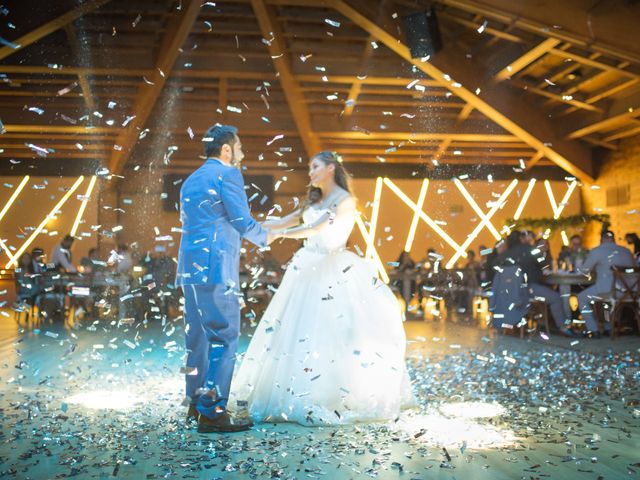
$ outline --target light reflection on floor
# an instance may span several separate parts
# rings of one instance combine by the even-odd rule
[[[502,428],[487,424],[486,419],[491,418],[496,419],[506,413],[504,407],[494,403],[472,402],[457,402],[430,407],[424,414],[408,414],[402,417],[399,423],[400,428],[426,444],[436,446],[464,449],[482,449],[502,447],[513,445],[516,439],[514,433],[508,428]]]

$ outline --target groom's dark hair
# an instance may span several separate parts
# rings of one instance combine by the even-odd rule
[[[203,139],[205,155],[208,157],[216,156],[220,155],[222,146],[226,144],[233,146],[236,140],[238,130],[236,127],[229,125],[224,125],[216,124],[208,129]]]

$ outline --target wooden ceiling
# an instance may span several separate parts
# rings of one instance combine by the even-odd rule
[[[95,0],[82,2],[62,0],[55,2],[24,2],[0,13],[2,36],[10,44],[0,48],[0,116],[6,132],[0,136],[0,160],[4,174],[14,164],[79,162],[108,166],[112,173],[123,175],[150,164],[172,173],[190,171],[201,162],[203,132],[216,121],[239,126],[249,167],[265,169],[303,168],[310,153],[323,149],[338,150],[349,164],[422,165],[434,170],[455,166],[490,166],[517,171],[554,165],[588,183],[594,179],[593,149],[616,149],[619,141],[640,133],[640,47],[634,39],[640,14],[638,2],[612,2],[616,8],[600,8],[592,2],[579,0],[523,2],[459,0],[418,1],[382,0],[196,0]],[[401,15],[424,9],[431,3],[435,5],[445,48],[428,61],[410,58],[401,29]]]

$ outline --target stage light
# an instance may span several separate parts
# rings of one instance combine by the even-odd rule
[[[522,197],[519,205],[514,216],[514,220],[518,220],[520,217],[533,188],[536,182],[536,179],[531,179]]]
[[[75,236],[87,204],[89,200],[97,179],[97,176],[93,175],[91,179],[83,200],[82,201],[72,228],[70,234],[71,236]]]
[[[80,176],[72,186],[61,199],[46,216],[36,229],[17,251],[6,265],[5,268],[9,268],[13,265],[17,265],[17,260],[23,252],[27,249],[44,227],[49,220],[64,204],[80,185],[84,179],[84,176]]]
[[[450,245],[454,250],[459,251],[460,247],[446,232],[425,213],[419,209],[417,205],[389,179],[385,177],[384,182],[398,197],[424,221]],[[466,251],[460,254],[466,258]]]
[[[381,277],[384,282],[388,284],[389,282],[389,278],[383,263],[380,258],[378,254],[372,239],[363,222],[359,215],[356,215],[356,223],[367,245],[368,256],[365,256],[365,258],[372,258],[376,264]]]
[[[366,250],[365,257],[370,258],[370,245],[374,245],[380,206],[381,199],[382,185],[382,178],[378,177],[376,181],[373,204],[372,207],[372,213],[370,223],[370,227],[368,232],[369,236],[369,241],[367,241],[367,246]]]
[[[415,211],[414,212],[405,247],[406,252],[410,253],[415,236],[416,231],[418,222],[420,217]],[[429,179],[424,179],[421,188],[418,200],[417,206],[418,210],[422,211],[429,183]]]
[[[114,391],[100,390],[80,393],[69,397],[65,400],[68,404],[80,405],[86,408],[93,409],[127,410],[143,403],[143,399],[125,391],[119,390]]]
[[[567,232],[563,230],[561,231],[561,235],[562,241],[564,246],[568,246],[569,245],[569,241],[568,237],[566,233]]]
[[[487,227],[493,235],[498,242],[502,237],[492,223],[486,218],[486,214],[482,211],[473,197],[471,196],[462,183],[458,178],[454,178],[454,183],[458,188],[467,201],[478,215],[485,221]]]
[[[517,185],[518,181],[514,179],[495,203],[491,209],[475,228],[446,265],[447,270],[448,269],[452,268],[457,260],[462,256],[466,256],[466,250],[474,239],[476,238],[478,234],[489,220],[493,217],[498,210],[503,207],[506,200],[509,195]]]

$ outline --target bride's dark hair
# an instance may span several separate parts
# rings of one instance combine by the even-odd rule
[[[327,165],[335,165],[334,175],[335,181],[337,185],[352,195],[351,177],[342,163],[342,159],[335,151],[321,151],[313,156],[311,160],[317,159]],[[322,200],[323,194],[321,188],[309,185],[307,199],[303,207],[303,209]]]

